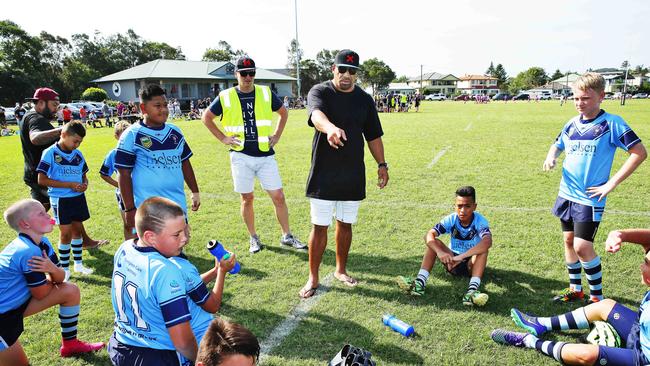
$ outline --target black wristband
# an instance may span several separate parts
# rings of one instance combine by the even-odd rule
[[[129,209],[125,209],[123,212],[127,213],[128,212],[135,211],[136,209],[135,205],[134,207],[133,207]]]
[[[378,163],[378,169],[383,167],[387,169],[388,169],[388,164],[385,162],[380,162],[382,163]]]

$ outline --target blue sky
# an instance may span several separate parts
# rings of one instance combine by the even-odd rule
[[[314,58],[318,50],[350,48],[358,52],[362,60],[373,57],[383,60],[399,75],[418,75],[422,64],[425,72],[432,71],[462,75],[468,73],[483,73],[491,62],[502,63],[511,77],[533,65],[543,67],[549,74],[557,69],[583,72],[586,68],[617,67],[627,58],[633,65],[650,65],[650,34],[647,30],[650,22],[650,2],[639,0],[512,1],[508,0],[474,1],[465,0],[443,1],[379,0],[371,1],[331,0],[327,1],[297,0],[299,40],[307,58]],[[50,1],[35,0],[27,4],[13,1],[3,4],[3,18],[14,21],[32,35],[44,31],[67,38],[74,33],[93,34],[96,30],[104,34],[123,32],[130,28],[145,39],[166,42],[173,46],[181,46],[189,60],[200,60],[205,48],[216,47],[219,40],[226,40],[236,49],[245,49],[262,68],[280,68],[286,65],[288,44],[295,37],[294,0],[195,1],[176,3],[114,0],[100,5],[74,0],[53,5]]]

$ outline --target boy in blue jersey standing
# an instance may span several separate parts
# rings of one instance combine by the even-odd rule
[[[77,323],[79,314],[80,292],[76,285],[69,283],[62,283],[66,273],[60,268],[58,258],[45,234],[52,231],[54,223],[41,203],[33,199],[26,199],[13,204],[4,213],[4,219],[10,227],[18,232],[18,237],[5,247],[0,254],[0,330],[0,365],[22,366],[30,364],[21,344],[18,340],[25,327],[22,319],[59,304],[59,316],[63,341],[60,351],[62,357],[99,350],[104,347],[104,343],[85,343],[77,339]]]
[[[492,332],[491,337],[497,343],[518,347],[535,349],[565,365],[608,365],[612,366],[645,365],[650,364],[650,311],[646,311],[650,305],[650,290],[644,295],[638,313],[610,299],[598,301],[564,314],[548,317],[536,317],[511,308],[511,316],[516,325],[528,332],[522,333],[497,329]],[[621,341],[621,348],[590,344],[574,344],[556,341],[546,341],[538,338],[546,332],[573,329],[588,329],[594,321],[606,321],[615,329]],[[610,232],[606,242],[606,251],[614,253],[619,250],[623,241],[642,245],[646,253],[641,267],[642,283],[646,286],[650,286],[650,229],[629,229]]]
[[[184,181],[191,190],[192,210],[197,211],[200,205],[200,195],[194,172],[189,159],[192,153],[180,129],[174,125],[166,123],[169,113],[165,91],[158,84],[148,84],[139,91],[141,111],[145,121],[136,123],[123,133],[119,141],[115,158],[115,165],[119,174],[118,182],[123,201],[126,220],[129,231],[132,232],[136,211],[147,198],[157,196],[168,198],[175,202],[187,213],[186,197],[184,190]]]
[[[194,363],[198,347],[190,325],[191,314],[189,310],[183,273],[168,259],[180,255],[188,241],[185,213],[179,205],[168,199],[161,197],[151,197],[140,204],[135,219],[137,238],[125,241],[115,253],[111,293],[113,308],[115,313],[114,332],[109,341],[108,352],[113,364],[118,366],[133,365],[155,365],[159,366],[180,365],[183,357]]]
[[[109,184],[116,188],[115,194],[123,223],[123,227],[124,239],[126,240],[132,236],[132,232],[127,225],[126,220],[125,208],[119,189],[119,183],[111,176],[116,172],[115,163],[115,155],[118,149],[116,148],[110,151],[105,158],[100,171],[100,177]],[[118,121],[114,127],[114,136],[118,141],[124,131],[130,127],[130,124],[126,121]]]
[[[88,189],[88,181],[86,175],[88,168],[82,153],[77,150],[86,134],[85,125],[76,121],[68,123],[63,127],[59,141],[43,151],[41,159],[37,168],[39,185],[48,186],[48,193],[56,222],[59,226],[60,232],[59,254],[62,266],[65,272],[65,282],[70,278],[69,263],[71,246],[74,259],[74,271],[86,275],[92,274],[93,270],[83,266],[82,259],[82,223],[91,217],[89,212],[84,192]]]
[[[478,291],[487,263],[488,252],[492,244],[492,237],[487,220],[480,214],[475,211],[477,206],[475,189],[470,186],[463,186],[456,191],[455,212],[445,217],[428,232],[425,237],[426,247],[420,270],[415,279],[409,277],[399,276],[397,280],[399,286],[410,294],[416,296],[422,296],[430,273],[437,258],[439,258],[446,270],[454,276],[460,276],[471,277],[466,294],[463,297],[463,304],[469,306],[484,306],[488,300],[488,295]],[[450,247],[446,246],[438,237],[448,233],[451,237]]]
[[[596,73],[585,73],[577,79],[573,86],[574,104],[580,114],[568,121],[551,147],[543,164],[543,170],[547,171],[555,167],[557,159],[564,150],[566,155],[563,164],[559,193],[552,212],[560,219],[563,233],[566,266],[569,274],[569,287],[552,299],[557,302],[567,302],[585,299],[581,279],[581,271],[584,267],[590,290],[590,301],[599,301],[603,299],[601,258],[594,251],[593,242],[604,211],[607,195],[632,173],[647,157],[646,149],[639,138],[620,116],[610,114],[599,108],[604,98],[604,78]],[[621,168],[610,179],[610,174],[616,148],[621,148],[630,155]]]

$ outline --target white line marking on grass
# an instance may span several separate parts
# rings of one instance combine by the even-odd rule
[[[319,302],[321,297],[328,291],[334,277],[334,273],[330,273],[324,278],[315,294],[310,298],[302,300],[293,308],[285,319],[277,326],[272,330],[268,338],[261,342],[260,347],[260,363],[261,365],[274,349],[288,336],[289,336],[298,325],[307,315],[312,308]]]
[[[465,131],[469,131],[472,127],[472,122],[470,122],[466,127],[464,130]]]
[[[444,148],[439,152],[438,153],[428,165],[427,168],[430,169],[436,164],[439,160],[451,147],[452,146],[447,146]]]

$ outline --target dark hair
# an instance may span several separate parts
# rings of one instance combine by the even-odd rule
[[[255,335],[242,325],[227,321],[221,318],[215,318],[211,323],[201,342],[197,356],[197,363],[201,362],[206,366],[218,366],[223,360],[223,356],[234,355],[243,355],[252,357],[256,362],[259,356],[260,350],[259,343]]]
[[[139,97],[141,103],[145,103],[152,100],[153,97],[166,95],[165,90],[157,84],[148,84],[144,86],[139,90]]]
[[[474,187],[470,186],[462,186],[456,190],[456,196],[465,197],[471,197],[474,202],[476,202],[476,195]]]
[[[62,131],[63,132],[70,135],[76,135],[83,138],[86,136],[86,130],[84,126],[81,122],[77,121],[72,121],[67,123],[63,126]]]

